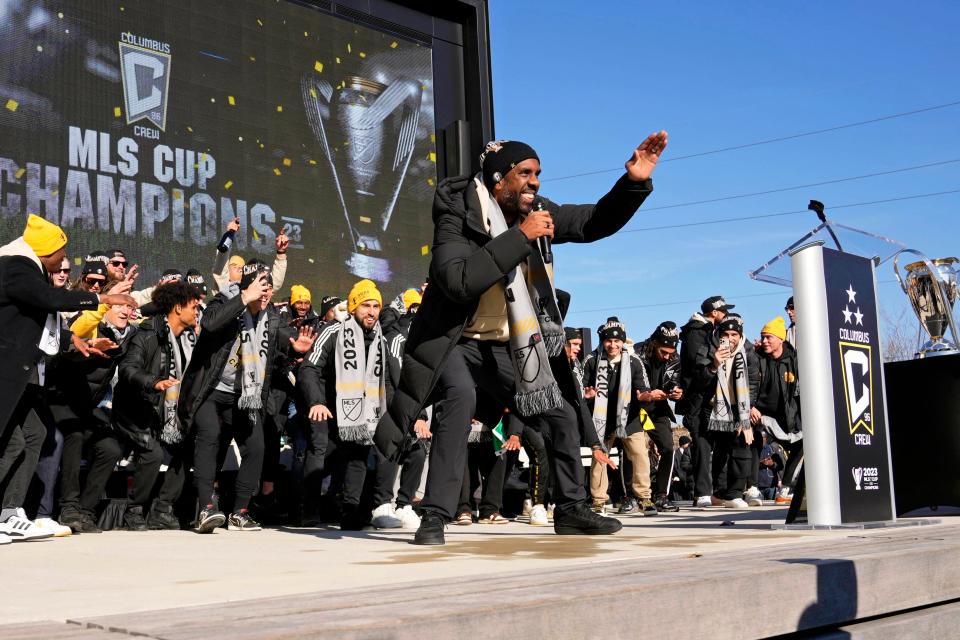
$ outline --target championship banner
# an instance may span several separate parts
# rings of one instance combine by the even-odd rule
[[[879,323],[872,261],[866,258],[825,248],[823,257],[829,326],[832,338],[831,351],[833,378],[840,499],[843,522],[859,522],[889,520],[893,518],[888,436],[885,406],[882,353],[879,340]]]
[[[432,53],[429,47],[291,1],[193,0],[0,0],[0,240],[5,243],[20,234],[30,212],[63,226],[71,240],[68,250],[75,263],[86,253],[120,247],[141,269],[140,285],[152,286],[165,268],[212,270],[218,241],[231,218],[241,218],[234,252],[271,262],[276,235],[283,229],[292,241],[286,282],[305,284],[318,295],[344,295],[358,278],[368,278],[400,288],[421,284],[427,270],[432,232],[431,207],[437,178],[434,127]]]
[[[826,248],[817,243],[800,249],[792,255],[798,332],[802,332],[800,359],[800,390],[804,438],[804,459],[809,523],[832,525],[895,520],[881,348],[873,262],[867,258]]]

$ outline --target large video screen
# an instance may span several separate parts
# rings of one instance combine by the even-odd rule
[[[283,228],[291,241],[285,291],[294,283],[307,284],[315,295],[345,294],[354,281],[367,276],[385,285],[385,296],[421,282],[427,271],[432,227],[430,214],[436,176],[431,48],[285,0],[0,0],[0,239],[4,244],[21,233],[28,212],[38,214],[64,227],[70,238],[69,253],[74,260],[91,251],[121,247],[142,272],[140,284],[149,285],[167,268],[212,270],[218,241],[231,218],[241,218],[235,253],[271,261],[276,236]]]

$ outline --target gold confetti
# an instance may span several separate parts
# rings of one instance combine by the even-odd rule
[[[224,189],[227,190],[228,190],[233,186],[233,182],[232,180],[228,180],[224,185]]]
[[[292,160],[288,158],[283,158],[282,162],[284,166],[288,167],[292,166]]]
[[[338,57],[335,58],[337,64],[341,64],[341,59]]]
[[[210,99],[211,103],[215,103],[216,101],[214,97],[211,97]]]
[[[182,199],[183,195],[182,191],[178,189],[174,189],[173,192],[173,199],[178,201]]]
[[[425,256],[429,254],[429,246],[424,244],[421,248],[421,256]]]
[[[437,158],[435,152],[431,151],[428,155],[428,158],[431,162],[436,163]]]
[[[238,136],[238,141],[243,142],[243,136]]]
[[[256,57],[251,55],[250,57],[249,55],[249,60],[252,62],[256,62]]]
[[[51,195],[55,197],[59,194],[59,190],[57,189],[53,189],[51,193]]]
[[[312,165],[316,165],[317,163],[317,161],[313,159],[311,159],[307,162]]]
[[[390,48],[395,49],[398,47],[398,42],[394,41],[390,43]]]
[[[119,9],[122,13],[123,12],[125,11],[125,7],[124,6],[120,6]]]
[[[428,85],[424,84],[422,86],[421,84],[421,89],[425,91],[427,90],[427,86]]]
[[[82,259],[79,257],[75,257],[74,260],[74,264],[79,266],[82,262]]]
[[[428,185],[433,186],[435,185],[435,182],[433,178],[428,178],[427,181]]]
[[[263,21],[261,19],[257,18],[257,22],[260,27],[263,27],[264,25]]]
[[[318,97],[318,95],[315,89],[314,88],[310,88],[309,92],[312,98],[317,99]]]
[[[15,177],[18,179],[22,178],[26,171],[26,169],[24,168],[19,168],[15,173]]]
[[[347,52],[350,53],[352,52],[352,47],[350,43],[348,43],[347,46]]]
[[[276,110],[279,113],[283,112],[283,106],[281,105],[277,105]]]
[[[251,229],[254,240],[255,240],[259,241],[260,238],[258,234],[255,229]]]
[[[319,61],[315,61],[315,63],[314,68],[316,72],[321,73],[323,72],[323,67],[324,67],[323,63]]]
[[[42,45],[37,45],[36,49],[37,51],[42,53],[43,52],[43,48]]]
[[[186,128],[188,132],[192,133],[193,131],[192,127],[191,126],[187,126]]]
[[[281,170],[278,168],[274,168],[273,171],[276,176],[278,176],[282,175]]]
[[[231,106],[235,106],[236,102],[234,96],[230,95],[228,95],[227,100],[229,105]]]
[[[59,19],[63,19],[64,15],[62,12],[57,12],[59,13],[57,15]]]
[[[6,103],[6,107],[9,111],[14,112],[16,111],[19,105],[19,102],[11,98]]]
[[[262,149],[266,147],[265,146],[263,143],[259,143],[259,147]]]
[[[359,54],[358,54],[360,58],[366,58],[366,53],[364,52],[359,52]]]
[[[436,142],[436,138],[435,133],[431,133],[430,136],[431,143],[435,143]]]
[[[359,218],[360,222],[370,224],[372,221],[370,217],[364,216],[359,216]]]
[[[207,155],[205,152],[201,152],[199,157],[201,162],[205,162]]]
[[[315,262],[313,258],[308,258],[308,262],[311,263],[311,264]]]
[[[309,35],[307,31],[302,32],[304,33],[304,37],[309,37]]]
[[[117,118],[121,117],[122,113],[121,109],[118,105],[116,108],[115,106],[113,112],[115,117]]]

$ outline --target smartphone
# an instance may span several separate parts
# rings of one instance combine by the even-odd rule
[[[720,339],[719,343],[719,347],[722,348],[730,349],[731,345],[729,338],[725,337],[724,337]]]

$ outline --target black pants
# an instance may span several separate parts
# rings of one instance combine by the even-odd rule
[[[686,415],[684,419],[684,425],[690,433],[693,474],[694,498],[713,495],[713,483],[711,470],[713,447],[711,440],[707,438],[704,422],[699,415]]]
[[[731,500],[743,497],[749,477],[751,465],[751,449],[741,434],[727,432],[709,431],[706,436],[712,442],[713,454],[712,466],[713,476],[714,495],[718,498],[725,500]]]
[[[433,436],[425,496],[421,504],[423,509],[433,511],[449,521],[454,517],[459,499],[466,461],[466,447],[471,419],[477,415],[477,386],[481,387],[500,406],[513,408],[514,374],[507,343],[463,339],[452,350],[439,376],[438,385],[440,400],[436,403],[432,428]],[[586,500],[580,454],[580,437],[576,410],[566,398],[562,407],[542,414],[545,427],[543,435],[548,449],[553,455],[552,474],[554,489],[553,496],[561,513]]]
[[[550,479],[550,459],[543,436],[535,429],[525,426],[521,436],[521,442],[530,462],[529,492],[532,505],[547,505],[547,496]]]
[[[747,487],[757,487],[759,480],[759,470],[760,454],[763,448],[763,429],[755,426],[753,428],[753,442],[749,445],[751,458]]]
[[[782,478],[782,485],[792,490],[796,482],[799,471],[799,466],[803,459],[803,439],[793,442],[783,442],[777,441],[784,449],[787,455],[787,458]]]
[[[231,438],[237,442],[241,457],[240,467],[236,478],[234,511],[246,509],[252,497],[258,490],[264,454],[263,430],[258,421],[251,421],[248,411],[237,408],[238,395],[234,393],[214,391],[198,409],[194,421],[196,433],[194,448],[194,480],[201,508],[209,504],[217,504],[214,498],[214,484],[217,473],[218,450],[222,441],[229,443]]]
[[[46,437],[42,445],[39,458],[28,494],[28,514],[37,518],[51,518],[55,517],[57,483],[60,476],[60,467],[64,442],[63,436],[52,416],[40,416],[47,427]]]
[[[660,454],[659,462],[657,466],[655,479],[657,496],[665,496],[669,493],[673,466],[674,446],[671,422],[668,416],[660,416],[653,419],[654,429],[646,432],[648,436],[655,444]]]
[[[506,455],[496,456],[491,442],[468,443],[467,457],[457,513],[474,511],[473,497],[478,487],[482,485],[481,498],[478,509],[480,518],[484,518],[500,511],[502,504],[502,498],[506,466]]]
[[[123,454],[123,449],[106,424],[91,416],[62,421],[60,426],[64,433],[64,445],[61,463],[60,491],[61,495],[61,513],[75,513],[81,510],[92,515],[103,494],[113,470]],[[80,470],[85,448],[87,452],[88,471],[85,485],[81,489]]]
[[[39,385],[28,384],[23,394],[20,398],[9,420],[0,433],[0,492],[3,509],[14,509],[22,507],[39,458],[41,449],[46,436],[46,428],[36,411],[44,405],[45,401],[43,390]]]
[[[344,465],[343,488],[343,501],[345,505],[358,506],[360,502],[368,469],[372,446],[355,442],[347,442],[340,440],[335,423],[328,421],[310,421],[306,455],[304,461],[304,478],[303,483],[305,512],[310,515],[315,514],[319,506],[326,459],[334,453],[338,451]],[[377,473],[373,499],[376,506],[392,501],[392,491],[398,468],[397,463],[385,460],[374,451],[377,461]]]
[[[425,446],[419,443],[402,454],[400,461],[400,481],[396,499],[396,509],[412,504],[422,479],[427,453]]]

